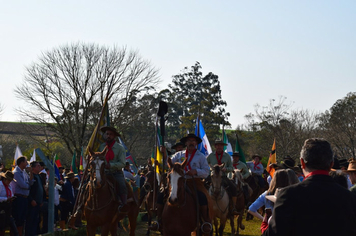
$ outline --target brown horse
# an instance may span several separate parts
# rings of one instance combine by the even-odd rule
[[[227,220],[229,215],[229,198],[228,194],[224,188],[222,184],[223,173],[222,168],[223,168],[225,164],[220,165],[216,164],[212,169],[211,178],[211,185],[209,191],[210,196],[213,201],[213,208],[215,215],[214,219],[215,233],[216,236],[222,236],[225,226]],[[221,219],[220,220],[220,225],[218,229],[218,222],[217,218]]]
[[[253,174],[247,178],[245,182],[249,185],[252,190],[252,193],[250,197],[250,203],[253,203],[262,193],[268,189],[268,184],[266,180],[262,189],[258,183],[258,179],[256,175],[254,174]],[[252,219],[253,217],[251,214],[247,213],[246,218],[247,221]]]
[[[170,158],[168,158],[168,167],[172,169],[168,174],[167,179],[167,183],[169,187],[169,196],[164,206],[162,217],[162,228],[164,236],[190,236],[193,231],[194,233],[199,226],[198,213],[198,208],[196,198],[191,189],[187,185],[187,180],[184,176],[184,169],[187,163],[187,159],[186,158],[182,164],[178,163],[173,164]]]
[[[237,227],[235,231],[234,222],[235,216],[231,215],[230,216],[230,222],[232,233],[232,235],[239,235],[239,229],[245,230],[245,226],[242,223],[243,216],[245,208],[245,199],[243,193],[243,178],[241,173],[240,170],[236,169],[235,168],[232,178],[237,187],[237,193],[238,191],[237,199],[235,205],[236,210],[239,214],[236,216],[237,220],[236,219]],[[249,194],[251,194],[252,190],[249,186]]]
[[[155,208],[154,203],[156,203],[158,194],[158,182],[154,171],[150,171],[146,174],[146,178],[141,190],[142,191],[146,191],[146,193],[145,198],[140,199],[139,206],[140,204],[140,207],[143,202],[145,203],[145,207],[147,211],[148,217],[148,226],[150,226],[152,221],[153,213],[156,209],[153,208]],[[146,233],[146,235],[150,235],[150,230],[148,229]]]
[[[117,201],[115,188],[116,182],[113,178],[109,180],[109,176],[106,176],[104,171],[105,163],[104,157],[106,153],[106,149],[100,153],[90,153],[91,157],[90,166],[91,164],[90,176],[90,180],[86,188],[86,200],[84,206],[84,213],[87,223],[87,236],[95,236],[97,227],[101,227],[101,235],[107,236],[110,232],[113,236],[117,234],[118,221],[122,219],[127,215],[130,223],[130,236],[135,236],[136,222],[139,210],[138,204],[134,201],[129,202],[129,210],[126,214],[118,212],[119,201]],[[128,190],[128,199],[133,198],[133,192],[131,187],[126,181],[126,185]]]

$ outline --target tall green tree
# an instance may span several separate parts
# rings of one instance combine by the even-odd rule
[[[356,92],[349,92],[344,98],[337,100],[329,110],[322,114],[320,118],[321,122],[321,127],[323,132],[323,136],[329,140],[332,144],[336,148],[334,149],[339,157],[342,157],[347,159],[352,157],[355,158],[356,156],[356,115]]]
[[[221,136],[220,130],[220,126],[224,124],[229,127],[230,123],[226,120],[230,113],[226,112],[225,108],[227,104],[222,98],[222,94],[218,76],[211,72],[205,75],[204,76],[201,70],[202,68],[199,62],[189,68],[185,67],[182,73],[173,76],[172,84],[169,84],[169,89],[161,92],[161,97],[167,99],[169,103],[169,111],[167,123],[169,135],[174,139],[177,140],[183,136],[188,132],[194,132],[196,118],[199,114],[206,133],[210,140]]]

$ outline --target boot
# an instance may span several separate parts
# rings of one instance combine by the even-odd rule
[[[237,211],[235,205],[236,205],[237,197],[235,196],[233,197],[232,197],[231,212],[232,215],[237,215],[240,213],[238,212]]]
[[[201,206],[199,207],[200,215],[203,220],[203,223],[201,225],[201,229],[203,234],[210,234],[210,233],[212,230],[212,226],[211,222],[212,222],[209,216],[208,207],[206,204],[205,206]]]
[[[21,236],[23,235],[23,226],[19,226],[17,227],[18,235]]]
[[[158,231],[162,232],[162,216],[164,205],[160,204],[157,204],[157,221],[152,223],[148,228],[149,230]]]
[[[66,224],[64,220],[60,220],[62,221],[59,221],[60,227],[62,230],[62,231],[66,229]]]
[[[118,208],[119,212],[122,213],[126,213],[128,212],[128,208],[129,208],[127,204],[127,194],[120,194],[121,203]]]
[[[249,201],[249,197],[248,186],[247,185],[243,185],[243,191],[245,199],[245,205],[248,205]]]

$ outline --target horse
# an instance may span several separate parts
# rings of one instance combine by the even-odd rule
[[[245,229],[245,227],[242,223],[243,216],[245,208],[245,198],[243,192],[243,178],[240,170],[236,169],[235,168],[232,178],[237,187],[237,193],[238,191],[237,199],[235,203],[235,207],[238,213],[236,222],[237,224],[236,232],[235,230],[234,223],[235,216],[231,215],[230,216],[230,222],[232,233],[232,235],[239,235],[239,228],[243,230]],[[248,186],[250,196],[252,193],[252,189]]]
[[[188,159],[185,159],[183,163],[174,163],[174,165],[169,157],[168,160],[168,166],[171,170],[167,176],[167,182],[169,190],[169,195],[164,207],[162,215],[162,228],[164,236],[185,236],[196,235],[196,230],[200,228],[199,225],[199,216],[198,211],[199,204],[195,193],[193,193],[192,189],[188,187],[187,180],[184,176],[184,169],[187,163]]]
[[[150,171],[146,174],[146,178],[141,190],[143,192],[143,188],[146,193],[146,194],[144,198],[140,199],[139,206],[141,206],[143,202],[145,203],[145,207],[147,211],[148,217],[148,226],[150,226],[152,222],[152,220],[153,212],[157,209],[154,209],[154,204],[157,200],[158,192],[158,182],[156,177],[155,179],[155,173],[154,171]],[[146,235],[150,235],[150,229],[148,229],[146,233]]]
[[[222,177],[223,173],[222,168],[223,168],[225,164],[224,163],[220,165],[216,164],[212,169],[211,178],[211,185],[209,189],[209,193],[213,202],[214,219],[215,233],[216,236],[222,236],[225,226],[227,220],[229,215],[229,197],[227,192],[222,185]],[[217,218],[221,219],[220,220],[220,225],[218,229],[218,222]]]
[[[254,202],[264,191],[268,189],[268,184],[266,180],[263,189],[258,183],[258,179],[256,175],[254,174],[253,174],[247,178],[245,182],[249,185],[252,190],[252,193],[250,197],[250,203]],[[247,213],[246,219],[247,221],[252,219],[253,217],[251,214]]]
[[[130,224],[130,236],[135,236],[136,222],[139,211],[138,204],[134,201],[129,202],[128,200],[129,209],[127,213],[119,213],[118,209],[119,203],[116,198],[116,194],[115,189],[116,185],[116,181],[105,174],[104,167],[105,169],[105,156],[107,149],[104,149],[104,151],[100,153],[99,152],[95,153],[90,150],[90,167],[91,165],[90,174],[90,179],[86,189],[86,198],[84,206],[84,213],[87,223],[87,236],[95,236],[97,227],[101,227],[101,235],[107,236],[110,232],[112,236],[117,235],[117,229],[119,220],[123,219],[127,214]],[[126,181],[126,186],[128,190],[128,199],[133,198],[133,192],[131,187]]]

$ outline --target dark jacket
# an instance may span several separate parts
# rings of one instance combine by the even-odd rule
[[[299,184],[294,185],[281,189],[277,196],[277,200],[275,204],[271,220],[268,228],[263,235],[300,236],[317,236],[315,235],[332,236],[340,235],[347,236],[356,236],[356,196],[349,191],[338,184],[328,175],[312,175]]]
[[[44,188],[44,187],[41,176],[38,174],[34,174],[34,179],[33,177],[34,182],[31,186],[30,191],[28,198],[29,203],[31,203],[32,200],[35,200],[38,205],[42,204],[46,198],[46,194]]]
[[[67,179],[64,184],[62,188],[62,192],[60,196],[60,198],[64,199],[68,201],[72,204],[74,204],[75,203],[74,192],[72,185],[72,183]]]

